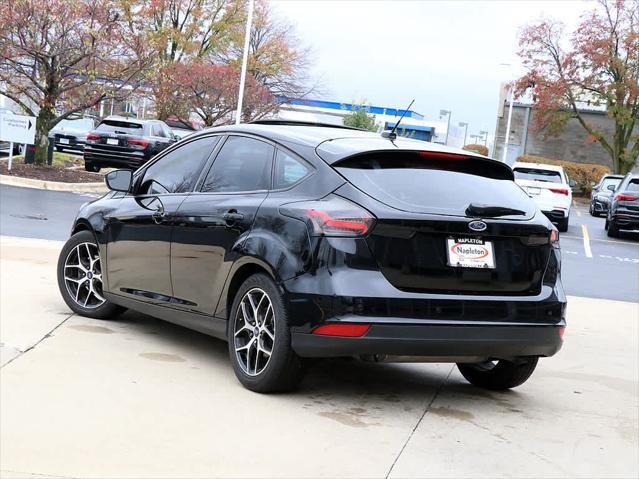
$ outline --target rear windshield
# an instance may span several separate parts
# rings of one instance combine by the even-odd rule
[[[515,179],[526,180],[530,180],[546,182],[557,183],[562,183],[562,179],[560,174],[558,171],[533,168],[517,167],[513,169],[515,178]]]
[[[385,161],[370,159],[342,163],[335,166],[336,170],[357,188],[387,205],[402,211],[459,216],[466,216],[466,210],[471,204],[477,205],[503,207],[523,211],[525,215],[512,216],[514,220],[533,217],[536,207],[524,191],[510,179],[497,179],[472,173],[445,169],[441,161],[436,169],[431,164],[414,161],[405,161],[392,158]],[[450,161],[451,169],[458,169],[454,161]]]
[[[639,192],[639,179],[634,179],[630,181],[627,188],[626,187],[627,191],[632,192]]]
[[[97,131],[104,132],[126,134],[139,135],[143,133],[143,126],[142,124],[123,121],[111,120],[105,120],[100,123],[96,129]]]

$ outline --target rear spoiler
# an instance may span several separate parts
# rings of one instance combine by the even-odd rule
[[[342,167],[364,169],[405,168],[418,168],[433,169],[463,173],[495,179],[514,181],[514,175],[512,169],[505,163],[485,157],[481,157],[459,153],[431,151],[399,150],[365,152],[342,158],[331,165],[335,167]]]

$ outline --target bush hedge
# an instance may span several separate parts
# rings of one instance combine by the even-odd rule
[[[485,156],[488,156],[488,152],[489,152],[488,148],[484,145],[478,144],[469,144],[464,146],[463,145],[463,149],[468,151],[472,151],[476,152]]]
[[[577,186],[573,189],[586,195],[590,194],[592,187],[591,182],[598,183],[601,178],[604,174],[610,173],[610,168],[603,165],[587,163],[580,163],[562,160],[556,160],[538,156],[527,155],[516,158],[518,162],[540,163],[543,164],[558,165],[563,167],[569,179],[576,180]]]

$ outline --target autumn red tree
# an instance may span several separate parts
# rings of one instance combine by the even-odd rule
[[[188,120],[191,112],[195,113],[201,120],[205,126],[214,126],[229,123],[237,107],[237,103],[240,73],[234,66],[194,62],[188,63],[175,63],[161,69],[159,76],[162,82],[156,82],[154,95],[165,108],[170,108],[173,115],[184,121]],[[251,75],[247,75],[245,85],[242,118],[244,122],[260,118],[278,107],[275,98],[267,88],[257,82]]]
[[[78,112],[94,106],[107,97],[121,99],[132,93],[138,86],[137,80],[148,65],[144,39],[132,33],[131,24],[122,21],[121,10],[112,0],[14,0],[0,2],[0,82],[3,86],[2,93],[20,105],[27,114],[37,116],[35,163],[45,163],[48,143],[48,131],[60,121]]]
[[[639,5],[636,0],[599,0],[597,8],[585,14],[575,32],[567,38],[562,24],[554,20],[547,20],[524,27],[519,36],[519,54],[529,72],[516,83],[519,95],[531,88],[533,97],[535,113],[535,126],[550,135],[558,134],[569,119],[576,119],[587,134],[587,141],[598,142],[610,156],[614,171],[625,173],[631,169],[639,156]],[[605,107],[608,116],[614,120],[614,130],[611,136],[583,117],[580,110],[586,106]]]

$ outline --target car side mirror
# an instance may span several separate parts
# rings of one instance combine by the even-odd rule
[[[131,170],[119,169],[110,172],[105,175],[105,181],[108,188],[113,191],[126,192],[128,193],[130,191],[132,183],[133,173]]]
[[[592,188],[593,186],[593,189],[596,185],[596,183],[592,181],[590,183]]]
[[[569,186],[572,188],[576,186],[577,184],[576,180],[572,179],[569,182]]]
[[[613,192],[614,192],[616,188],[615,185],[608,185],[607,188],[609,190]]]

